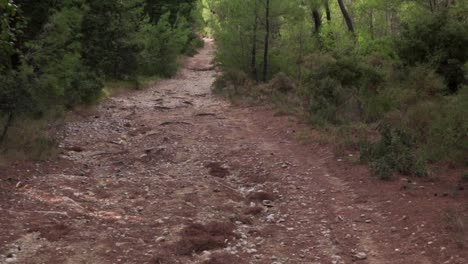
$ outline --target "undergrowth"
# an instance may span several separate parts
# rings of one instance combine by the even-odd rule
[[[417,158],[414,152],[414,140],[406,133],[400,129],[396,129],[384,124],[380,129],[381,135],[381,139],[375,143],[362,142],[360,147],[361,153],[361,160],[369,163],[372,170],[382,179],[387,180],[391,179],[392,175],[396,172],[406,175],[413,175],[421,177],[427,175],[427,170],[423,161]]]
[[[50,119],[27,119],[19,119],[14,122],[8,130],[5,140],[0,145],[0,162],[5,163],[11,160],[26,160],[30,159],[37,160],[44,160],[58,154],[58,133],[62,124],[62,120],[56,118],[54,122],[50,122]]]
[[[361,161],[368,163],[373,172],[382,179],[389,180],[396,173],[421,177],[429,174],[427,163],[448,162],[456,166],[468,166],[468,87],[464,86],[455,94],[448,96],[442,78],[425,65],[404,68],[379,58],[381,67],[370,67],[369,60],[358,57],[353,60],[337,58],[330,54],[315,54],[305,62],[304,79],[301,84],[281,73],[275,76],[267,83],[256,84],[248,75],[240,71],[227,71],[218,78],[214,85],[214,91],[236,102],[255,104],[268,104],[274,106],[277,115],[297,115],[315,127],[331,135],[338,155],[357,150],[361,152]]]

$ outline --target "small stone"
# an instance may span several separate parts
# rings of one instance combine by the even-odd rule
[[[253,248],[249,249],[247,249],[246,252],[250,254],[257,253],[257,250]]]
[[[269,200],[263,200],[262,203],[264,206],[269,207],[274,207],[273,202]]]
[[[208,251],[204,250],[206,251],[203,251],[201,255],[201,259],[206,262],[208,262],[210,260],[212,253]]]
[[[157,238],[156,237],[156,242],[165,242],[166,241],[166,237],[162,236]]]
[[[266,217],[266,221],[269,223],[271,223],[275,221],[275,216],[272,214],[271,214]]]
[[[369,219],[365,220],[365,223],[369,223],[373,222]]]
[[[393,234],[394,233],[397,231],[397,228],[395,227],[391,227],[390,230]]]
[[[360,252],[356,254],[353,256],[356,260],[363,260],[367,259],[367,254],[363,252]]]

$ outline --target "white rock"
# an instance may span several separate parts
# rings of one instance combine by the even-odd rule
[[[157,238],[156,237],[156,242],[165,242],[166,241],[166,237],[162,236]]]
[[[359,260],[363,260],[367,259],[367,254],[363,252],[360,252],[354,255],[355,260],[356,259]]]
[[[275,215],[273,214],[271,214],[266,217],[266,221],[270,223],[275,221]]]

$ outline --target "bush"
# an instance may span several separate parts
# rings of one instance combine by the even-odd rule
[[[37,102],[34,97],[35,90],[37,90],[37,82],[29,67],[24,66],[18,71],[10,71],[0,72],[0,114],[7,114],[11,113],[16,114],[28,113],[37,110]]]
[[[183,50],[188,41],[189,36],[191,32],[189,27],[184,19],[180,19],[179,23],[176,23],[176,26],[172,26],[169,20],[170,14],[168,13],[163,15],[156,25],[150,24],[146,25],[144,32],[144,44],[145,48],[141,55],[142,59],[142,72],[147,75],[158,75],[166,77],[170,77],[176,73],[178,68],[177,59],[178,56]]]
[[[90,104],[96,101],[102,93],[103,83],[95,74],[89,71],[84,70],[75,72],[73,76],[71,76],[71,81],[70,86],[66,87],[65,92],[65,105],[69,107],[80,104]]]
[[[203,39],[198,36],[197,34],[193,33],[191,33],[190,37],[184,49],[183,53],[188,56],[193,56],[198,53],[198,49],[203,48],[205,43]]]
[[[39,90],[35,95],[41,102],[44,109],[56,107],[60,108],[64,106],[70,108],[78,104],[87,103],[91,103],[99,97],[103,86],[97,75],[93,73],[91,67],[85,67],[82,56],[83,48],[77,36],[81,36],[80,32],[83,20],[84,12],[82,4],[73,2],[63,4],[63,7],[55,12],[49,19],[38,39],[28,42],[27,45],[31,51],[26,56],[36,70],[35,74],[39,82]]]
[[[452,17],[448,12],[443,12],[437,15],[425,16],[408,23],[403,23],[400,37],[396,45],[400,57],[407,65],[414,65],[420,63],[428,63],[432,65],[436,68],[438,73],[444,77],[450,93],[454,93],[467,81],[464,75],[463,68],[468,59],[468,51],[466,48],[468,45],[468,28],[462,21]]]
[[[398,172],[406,175],[425,176],[427,172],[424,164],[421,159],[417,159],[413,151],[414,145],[414,140],[405,132],[401,129],[393,128],[388,125],[383,125],[380,130],[381,134],[381,139],[377,142],[372,144],[372,143],[365,142],[361,144],[361,160],[369,163],[372,170],[382,178],[386,180],[390,179],[394,172]]]
[[[443,79],[428,65],[418,65],[404,70],[406,71],[408,76],[405,79],[403,85],[405,89],[416,92],[415,93],[416,98],[411,99],[418,100],[430,98],[437,96],[443,95],[446,89]]]
[[[363,99],[359,96],[377,88],[383,81],[381,74],[363,62],[361,57],[352,56],[335,58],[329,54],[319,53],[311,55],[307,60],[306,64],[307,73],[304,79],[303,88],[303,95],[306,99],[308,105],[308,109],[316,118],[322,122],[341,123],[348,121],[358,121],[362,119],[363,115]]]
[[[458,94],[445,99],[441,103],[439,114],[433,119],[430,123],[427,135],[427,140],[424,146],[424,152],[428,159],[432,161],[447,161],[468,165],[468,86],[466,86],[460,90]]]
[[[247,92],[243,95],[247,95],[250,89],[254,84],[253,82],[245,72],[236,70],[225,70],[215,81],[213,84],[213,88],[216,93],[223,94],[229,96],[229,97],[242,95],[242,92]]]

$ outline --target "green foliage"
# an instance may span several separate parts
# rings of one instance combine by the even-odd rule
[[[468,163],[468,87],[466,86],[460,90],[458,94],[447,98],[440,105],[438,113],[432,120],[428,120],[427,138],[425,138],[424,151],[428,159],[434,161],[449,161],[456,164],[467,165]]]
[[[367,91],[378,85],[382,82],[382,77],[379,73],[360,61],[357,57],[335,57],[329,54],[317,53],[309,57],[305,65],[306,72],[304,77],[303,92],[309,105],[308,110],[315,114],[318,120],[334,123],[341,123],[347,120],[352,120],[356,121],[362,118],[362,107],[363,101],[360,97],[360,91]]]
[[[6,137],[11,142],[3,142],[8,149],[16,149],[11,143],[18,145],[18,149],[29,149],[44,153],[41,149],[47,149],[49,145],[47,137],[28,140],[24,137],[17,140],[9,129],[14,129],[15,124],[21,124],[22,129],[28,129],[21,121],[42,118],[50,113],[79,105],[92,103],[101,97],[104,80],[114,79],[135,81],[138,87],[141,74],[147,75],[171,76],[178,70],[177,59],[182,53],[193,54],[204,43],[194,32],[197,14],[196,4],[194,0],[174,1],[130,0],[115,1],[111,0],[65,0],[61,1],[49,0],[39,1],[17,0],[0,0],[0,142]],[[151,80],[151,76],[144,77]]]
[[[144,30],[144,44],[145,48],[142,54],[142,69],[144,74],[151,75],[161,75],[166,77],[174,75],[176,72],[178,67],[177,62],[177,57],[183,50],[188,41],[191,31],[186,21],[182,17],[174,26],[169,22],[170,14],[168,13],[161,17],[156,25],[148,24]]]
[[[30,68],[24,66],[18,71],[14,71],[0,72],[0,114],[13,114],[30,113],[37,110],[37,101],[34,95],[34,91],[37,86],[37,81],[32,73]]]
[[[172,25],[176,24],[179,17],[183,17],[188,18],[190,23],[194,18],[192,12],[195,8],[197,1],[195,0],[146,0],[145,6],[145,10],[149,17],[152,23],[155,24],[159,22],[159,20],[165,16],[165,14],[169,14],[168,22]]]
[[[204,47],[204,40],[200,38],[197,34],[193,33],[191,33],[187,42],[184,48],[184,49],[183,53],[189,56],[194,56],[198,51],[200,49]]]
[[[246,92],[253,84],[253,83],[247,74],[241,71],[230,70],[228,71],[224,71],[223,74],[216,79],[213,85],[215,92],[219,94],[223,94],[231,98],[240,96],[244,94],[244,96]]]
[[[15,32],[16,28],[14,27],[15,19],[19,10],[17,6],[10,0],[2,0],[0,3],[0,9],[1,13],[0,20],[0,41],[3,49],[6,46],[13,46],[15,39],[16,41],[16,36]]]
[[[93,102],[100,95],[102,84],[92,70],[83,64],[81,55],[83,51],[80,42],[80,33],[83,16],[85,8],[83,1],[69,1],[68,3],[64,3],[62,8],[51,16],[49,20],[46,24],[47,29],[42,32],[39,39],[29,42],[28,46],[32,52],[28,57],[34,67],[42,69],[38,74],[41,94],[38,94],[46,105],[54,104],[70,107],[77,104]]]
[[[436,68],[437,72],[443,75],[451,93],[455,92],[459,89],[461,85],[467,81],[464,75],[463,66],[468,61],[468,52],[466,48],[468,45],[468,28],[466,24],[451,16],[447,10],[436,15],[421,16],[418,20],[409,22],[403,23],[402,27],[401,36],[397,41],[398,53],[401,59],[407,64],[412,65],[419,63],[428,63],[432,65]]]
[[[369,162],[371,169],[383,179],[387,180],[390,179],[395,172],[401,173],[407,175],[425,176],[427,172],[423,162],[419,158],[418,160],[413,152],[414,141],[408,134],[401,129],[393,128],[388,125],[381,126],[381,139],[376,143],[362,143],[361,148],[361,160],[364,161]]]
[[[101,0],[89,0],[89,10],[83,18],[82,28],[83,36],[83,57],[86,65],[90,67],[95,67],[107,77],[123,79],[135,74],[138,67],[138,63],[139,55],[143,48],[141,41],[141,35],[142,27],[145,23],[145,18],[143,10],[143,0],[129,0],[123,1]]]

